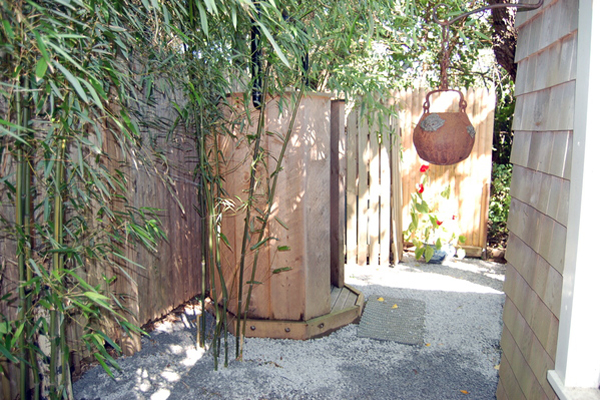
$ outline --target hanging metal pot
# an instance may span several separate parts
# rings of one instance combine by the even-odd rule
[[[462,93],[458,90],[446,89],[442,89],[429,92],[423,105],[423,114],[414,131],[413,142],[420,158],[436,165],[449,165],[457,163],[465,159],[470,155],[475,139],[475,130],[466,113],[467,104]],[[448,112],[430,113],[430,107],[429,96],[435,92],[453,91],[460,94],[459,112]]]

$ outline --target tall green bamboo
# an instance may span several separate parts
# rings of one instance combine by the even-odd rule
[[[19,391],[21,396],[26,395],[29,388],[30,364],[27,360],[32,360],[31,353],[32,349],[28,349],[27,338],[31,336],[31,326],[30,319],[32,302],[25,285],[31,278],[31,274],[27,267],[27,261],[30,257],[31,239],[30,224],[31,194],[31,136],[29,132],[30,112],[28,86],[27,78],[21,80],[22,85],[15,95],[15,108],[17,124],[21,129],[20,140],[17,146],[16,208],[17,250],[19,277],[19,287],[18,291],[19,301],[19,323],[24,327],[19,338],[20,360],[20,372]]]
[[[269,68],[267,67],[264,74],[261,101],[260,112],[258,120],[256,133],[254,139],[254,146],[251,161],[251,167],[248,188],[248,199],[245,208],[246,212],[243,229],[240,255],[238,287],[236,335],[236,358],[241,358],[242,354],[242,340],[244,332],[241,328],[242,316],[244,308],[243,299],[243,291],[246,283],[244,279],[245,261],[248,243],[251,239],[250,227],[251,225],[251,213],[254,208],[254,192],[256,184],[256,176],[260,158],[262,158],[261,147],[261,141],[264,130],[266,111],[267,88],[269,87]],[[260,235],[262,238],[262,230]]]
[[[57,144],[55,166],[54,189],[54,228],[53,237],[55,245],[54,251],[52,255],[52,272],[55,277],[59,277],[64,267],[62,262],[64,262],[62,252],[64,223],[64,214],[62,193],[64,189],[64,163],[66,147],[66,138],[59,138]],[[58,357],[60,352],[62,359],[61,365],[62,369],[63,384],[65,381],[65,377],[68,373],[69,368],[66,362],[68,355],[64,354],[66,339],[61,333],[61,318],[61,304],[55,301],[55,306],[50,312],[50,341],[51,345],[50,366],[50,382],[53,393],[56,395],[60,390],[61,385],[58,383],[56,375],[58,367]]]

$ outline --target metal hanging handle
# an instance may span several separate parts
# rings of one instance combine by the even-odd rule
[[[429,96],[432,94],[440,92],[447,92],[451,91],[454,92],[459,93],[460,97],[459,104],[459,108],[460,112],[466,112],[467,103],[461,91],[453,89],[437,89],[439,90],[434,90],[427,93],[425,101],[423,105],[424,114],[425,113],[429,113],[430,105]]]
[[[545,0],[540,0],[534,4],[518,4],[508,3],[494,4],[479,8],[472,11],[467,12],[457,16],[450,20],[440,20],[437,16],[437,14],[439,7],[444,6],[448,7],[448,5],[444,3],[440,3],[436,5],[433,9],[433,20],[437,23],[444,26],[448,26],[461,19],[473,14],[488,10],[496,9],[501,8],[508,8],[512,7],[524,9],[529,10],[540,8],[543,4]]]

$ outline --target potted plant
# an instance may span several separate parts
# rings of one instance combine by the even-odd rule
[[[449,202],[451,189],[448,184],[441,193],[433,195],[426,190],[429,186],[429,165],[421,165],[420,170],[422,176],[420,181],[417,185],[416,190],[411,196],[410,214],[411,220],[408,228],[404,233],[405,242],[412,243],[415,249],[415,258],[419,259],[424,256],[426,262],[432,262],[441,263],[448,255],[453,256],[457,253],[456,248],[466,240],[464,236],[458,234],[458,221],[455,213],[442,206],[444,202]]]

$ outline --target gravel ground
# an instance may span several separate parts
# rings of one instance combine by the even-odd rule
[[[132,357],[118,359],[122,369],[113,380],[99,367],[89,370],[74,386],[75,398],[79,400],[164,399],[404,399],[495,399],[500,355],[501,316],[504,299],[502,290],[504,265],[474,259],[445,261],[442,265],[423,264],[406,255],[403,262],[393,268],[346,266],[346,282],[362,291],[366,299],[371,295],[394,298],[410,298],[424,301],[426,305],[424,346],[414,346],[357,337],[357,325],[349,325],[323,338],[305,341],[262,339],[245,339],[244,361],[231,360],[227,369],[222,365],[215,371],[211,350],[195,349],[194,308],[189,308],[178,316],[178,321],[161,323],[143,342],[143,350]]]

